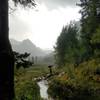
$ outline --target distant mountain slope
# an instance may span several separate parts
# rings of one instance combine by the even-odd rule
[[[28,39],[24,40],[20,42],[21,41],[17,41],[13,39],[10,39],[12,46],[13,50],[18,52],[22,53],[26,52],[31,53],[32,56],[43,56],[47,55],[47,52],[46,51],[41,49],[41,48],[38,47],[34,44]]]
[[[10,39],[11,44],[14,45],[19,45],[20,43],[21,42],[13,39]]]

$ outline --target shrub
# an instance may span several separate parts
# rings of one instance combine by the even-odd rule
[[[51,97],[55,99],[53,100],[100,100],[100,81],[97,80],[100,80],[100,75],[95,74],[95,72],[99,71],[99,64],[96,60],[92,59],[92,60],[85,62],[81,64],[76,68],[72,70],[71,68],[71,72],[69,69],[69,71],[74,74],[70,74],[70,73],[66,71],[68,73],[61,76],[62,77],[57,76],[50,82],[48,92]],[[73,75],[73,77],[70,76]],[[65,76],[66,74],[66,78]]]
[[[61,80],[56,80],[56,79],[52,81],[49,86],[48,92],[51,97],[55,99],[53,100],[99,100],[100,98],[99,94],[100,92],[97,94],[97,91],[100,89],[95,89],[91,87],[91,85],[87,83],[83,84],[78,84],[74,83],[75,81],[74,79],[72,83],[71,81],[73,80],[70,80],[65,82],[61,82]]]
[[[16,100],[41,100],[40,97],[40,95],[38,94],[40,94],[38,85],[34,82],[22,82],[22,84],[21,82],[19,87],[17,87],[16,92]]]

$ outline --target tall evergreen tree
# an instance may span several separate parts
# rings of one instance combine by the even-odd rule
[[[8,0],[0,0],[0,100],[12,100],[14,97],[14,58],[11,46],[9,40],[9,33],[8,18]],[[29,6],[30,8],[30,6],[35,4],[34,1],[35,0],[12,0],[16,3],[15,4],[21,3],[20,4],[24,6]]]
[[[94,51],[94,57],[98,58],[99,57],[100,59],[100,25],[96,30],[96,31],[93,35],[91,39],[91,44],[93,45]]]
[[[55,49],[56,53],[56,59],[57,63],[59,66],[64,65],[68,62],[68,63],[73,62],[74,63],[75,62],[75,58],[77,55],[78,42],[77,35],[78,31],[76,25],[73,23],[72,23],[68,25],[64,27],[63,27],[62,31],[59,37],[58,37]]]
[[[94,50],[93,51],[93,47],[90,41],[91,41],[91,38],[95,32],[97,27],[99,26],[100,22],[100,0],[80,0],[81,3],[78,5],[81,6],[81,11],[80,12],[82,16],[81,21],[82,30],[80,31],[82,32],[81,37],[83,41],[83,44],[86,50],[85,51],[87,52],[84,53],[86,60],[90,58],[93,54]]]

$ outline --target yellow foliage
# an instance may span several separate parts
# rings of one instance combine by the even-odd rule
[[[68,80],[69,78],[67,74],[65,74],[61,76],[60,75],[59,80],[64,81]]]

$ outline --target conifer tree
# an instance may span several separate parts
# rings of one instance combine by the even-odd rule
[[[85,48],[86,49],[84,53],[85,59],[86,60],[90,58],[92,55],[93,57],[94,51],[94,49],[92,44],[91,43],[91,39],[94,34],[95,34],[96,30],[100,24],[100,0],[80,0],[81,3],[79,5],[81,8],[80,12],[82,16],[81,21],[81,25],[82,29],[81,32],[81,36],[83,43],[83,44]]]

